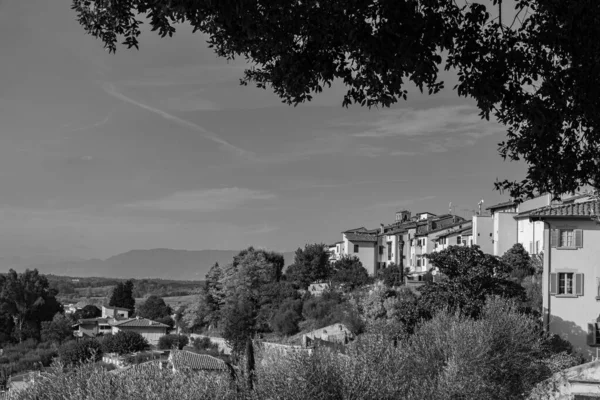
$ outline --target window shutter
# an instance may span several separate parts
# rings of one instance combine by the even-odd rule
[[[596,328],[596,323],[588,323],[587,341],[587,345],[591,346],[596,345],[597,341],[596,335],[597,331]]]
[[[551,232],[551,247],[557,247],[558,240],[559,230],[555,229],[552,229]]]
[[[575,294],[578,296],[583,296],[583,278],[584,278],[582,273],[576,273],[575,276]]]
[[[532,254],[533,254],[533,242],[530,241],[529,246],[529,253]]]
[[[575,235],[575,247],[580,248],[582,247],[583,243],[582,244],[583,238],[583,230],[581,229],[576,229],[575,231],[574,229]]]
[[[556,273],[551,273],[550,276],[550,294],[552,295],[556,295],[557,292],[558,278]]]

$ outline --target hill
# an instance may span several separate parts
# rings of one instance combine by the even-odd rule
[[[97,259],[80,260],[76,259],[60,261],[39,262],[30,264],[24,263],[10,263],[0,259],[0,271],[5,272],[10,268],[20,271],[36,268],[42,273],[63,276],[83,277],[142,278],[155,278],[177,280],[204,280],[206,274],[212,265],[217,262],[221,265],[227,265],[239,251],[235,250],[201,250],[197,251],[166,249],[150,249],[148,250],[133,250],[113,256],[105,260]],[[287,265],[294,261],[294,252],[283,253]]]

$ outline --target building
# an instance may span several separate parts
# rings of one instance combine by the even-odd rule
[[[344,324],[338,323],[312,331],[302,335],[302,347],[311,347],[312,344],[317,338],[324,341],[342,344],[347,344],[349,341],[354,339],[354,335],[352,333]]]
[[[112,329],[112,334],[116,334],[120,331],[131,331],[139,333],[146,339],[150,345],[157,345],[160,337],[166,335],[169,328],[168,325],[148,319],[136,317],[131,319],[123,320],[117,320],[111,321]]]
[[[72,325],[78,329],[74,331],[74,336],[80,338],[91,337],[95,337],[99,335],[109,334],[112,333],[112,320],[109,318],[91,318],[89,319],[80,319],[76,324]]]
[[[556,373],[550,378],[537,385],[532,392],[530,398],[560,400],[591,400],[600,398],[600,361],[596,360],[560,371]]]
[[[335,243],[328,246],[328,251],[330,255],[329,261],[333,263],[334,262],[340,259],[343,253],[343,250],[342,252],[344,242],[340,241]]]
[[[113,318],[117,319],[122,318],[129,318],[130,310],[126,308],[110,306],[102,306],[102,318]]]
[[[363,266],[367,271],[369,275],[373,276],[377,273],[376,248],[378,241],[378,230],[367,230],[365,227],[362,227],[342,232],[343,241],[342,255],[356,256],[361,262]]]
[[[529,213],[529,221],[543,224],[543,294],[544,326],[549,332],[557,334],[569,341],[589,359],[597,354],[600,343],[599,323],[600,319],[600,270],[597,265],[600,257],[600,200],[589,200],[585,201],[551,205],[534,210]]]

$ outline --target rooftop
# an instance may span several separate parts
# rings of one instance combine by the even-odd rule
[[[585,202],[577,203],[553,205],[543,207],[530,211],[530,218],[541,217],[600,217],[600,200],[591,200]]]
[[[516,205],[516,202],[512,200],[510,201],[508,201],[497,204],[486,208],[486,210],[490,210],[502,208]]]
[[[373,242],[377,242],[377,237],[378,236],[369,234],[361,233],[346,233],[346,238],[351,241]]]
[[[176,369],[184,368],[188,368],[196,370],[228,371],[229,369],[226,363],[218,358],[203,354],[198,354],[183,350],[171,350],[169,360]]]
[[[130,309],[121,307],[109,306],[102,306],[106,309],[109,309],[121,311],[131,311]]]
[[[134,319],[129,319],[121,321],[117,321],[112,325],[120,327],[161,327],[168,328],[168,325],[145,318],[132,318]]]

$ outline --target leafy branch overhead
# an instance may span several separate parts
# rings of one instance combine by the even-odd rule
[[[388,107],[407,95],[406,83],[410,82],[432,95],[444,88],[439,76],[440,68],[457,71],[460,82],[455,88],[460,96],[473,98],[477,103],[482,118],[494,117],[507,128],[507,139],[499,145],[500,156],[510,160],[524,160],[528,165],[527,177],[520,181],[503,181],[495,183],[498,189],[510,191],[512,197],[521,198],[538,191],[556,194],[574,191],[579,185],[596,184],[600,179],[600,95],[600,2],[593,0],[516,0],[517,14],[513,21],[491,17],[485,5],[469,2],[464,6],[448,0],[259,0],[252,2],[237,0],[174,0],[167,2],[144,0],[73,0],[72,7],[78,14],[78,20],[88,33],[102,40],[108,50],[114,53],[120,40],[128,47],[137,47],[143,20],[162,36],[173,36],[177,23],[186,23],[207,36],[208,43],[219,56],[231,59],[242,57],[254,64],[240,80],[243,85],[253,83],[262,88],[269,86],[284,102],[295,105],[312,99],[312,93],[321,92],[335,81],[341,81],[348,87],[342,105],[382,106]],[[493,7],[499,7],[499,0],[492,0]]]

